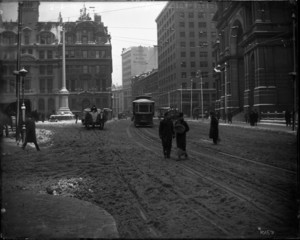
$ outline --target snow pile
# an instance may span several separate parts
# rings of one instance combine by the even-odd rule
[[[41,129],[37,128],[36,130],[37,142],[42,144],[49,143],[50,143],[51,140],[53,136],[53,132],[49,130],[43,129]]]
[[[48,194],[57,195],[74,196],[75,191],[77,191],[79,187],[82,183],[83,179],[81,177],[79,178],[61,179],[59,180],[57,184],[50,186],[47,187],[46,190]]]

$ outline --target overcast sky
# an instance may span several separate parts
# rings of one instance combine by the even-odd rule
[[[139,2],[45,2],[41,1],[40,8],[39,21],[57,21],[59,13],[60,11],[64,21],[76,21],[80,14],[80,9],[85,5],[92,18],[94,13],[100,14],[104,25],[108,27],[108,31],[111,35],[113,66],[113,72],[112,76],[113,84],[122,85],[122,73],[121,58],[122,48],[127,48],[133,46],[152,46],[157,44],[157,37],[156,24],[155,20],[166,4],[166,2],[159,1]],[[3,1],[0,5],[1,13],[4,21],[16,21],[17,15],[17,3],[13,2]]]

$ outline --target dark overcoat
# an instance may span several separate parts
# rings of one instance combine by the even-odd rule
[[[177,148],[179,148],[185,151],[186,149],[186,132],[190,131],[189,130],[189,127],[187,123],[187,122],[182,119],[180,119],[176,121],[175,125],[177,124],[181,124],[185,127],[185,131],[182,133],[176,133],[176,140]]]
[[[171,119],[164,119],[160,122],[159,129],[159,135],[162,140],[163,143],[172,142],[172,139],[174,135],[174,130],[173,123]]]
[[[35,123],[33,119],[28,119],[25,124],[26,126],[26,142],[36,142],[36,128]]]
[[[212,138],[214,140],[218,140],[219,136],[218,125],[218,120],[215,116],[211,116],[210,129],[209,134],[209,138]]]

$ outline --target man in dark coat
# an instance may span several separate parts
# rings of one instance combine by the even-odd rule
[[[187,158],[188,158],[188,155],[186,151],[186,134],[189,130],[189,127],[187,123],[184,119],[183,116],[183,112],[179,113],[179,117],[177,121],[175,123],[175,130],[177,125],[181,125],[184,127],[184,131],[182,132],[180,132],[176,131],[176,141],[177,147],[179,150],[180,153],[182,150],[183,155]],[[179,152],[178,155],[179,160],[181,155]]]
[[[36,129],[35,122],[31,116],[28,116],[28,117],[25,123],[26,129],[26,133],[25,140],[22,146],[23,151],[24,150],[28,142],[30,142],[34,143],[37,150],[38,151],[40,151],[40,149],[37,143],[36,136]]]
[[[212,138],[213,139],[213,143],[216,144],[217,144],[219,140],[219,136],[218,125],[219,123],[217,117],[216,117],[214,112],[211,112],[211,120],[210,125],[209,138]]]
[[[167,111],[164,115],[164,119],[160,121],[159,130],[159,136],[162,142],[164,157],[166,158],[170,158],[170,156],[172,145],[172,138],[174,138],[174,132],[173,123]]]
[[[285,111],[285,116],[286,126],[291,126],[291,112],[288,110]]]

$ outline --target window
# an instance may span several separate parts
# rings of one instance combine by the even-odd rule
[[[204,72],[202,72],[202,76],[203,78],[207,78],[208,76],[208,72],[206,71]]]
[[[186,43],[184,42],[180,42],[180,46],[182,47],[186,47]]]
[[[190,37],[194,38],[195,36],[195,32],[191,32],[189,33],[189,37]]]
[[[201,51],[199,54],[200,57],[206,57],[204,58],[208,57],[208,53],[206,52]]]
[[[89,66],[85,65],[83,67],[83,73],[88,73],[88,67]]]
[[[96,52],[96,58],[100,58],[100,53],[98,49]]]
[[[181,78],[186,78],[187,76],[186,72],[182,72],[181,74]]]
[[[53,57],[52,50],[47,50],[47,55],[48,59],[52,59]]]
[[[45,65],[40,65],[39,68],[39,74],[41,75],[45,75],[46,71]]]
[[[46,79],[44,78],[40,78],[40,93],[45,93],[46,85]]]
[[[52,75],[53,73],[53,66],[51,65],[47,65],[47,75]]]
[[[191,67],[196,67],[196,65],[194,61],[191,61],[190,63]]]
[[[53,79],[51,78],[47,78],[47,92],[50,93],[53,91]]]
[[[184,12],[180,12],[179,14],[181,18],[184,18],[185,17],[185,13]]]
[[[188,15],[189,18],[194,18],[194,13],[193,12],[189,12]]]
[[[199,38],[207,38],[207,32],[203,31],[200,31],[199,34]]]
[[[72,44],[73,42],[73,37],[71,36],[67,36],[66,40],[68,41],[66,41],[67,43],[68,44]]]
[[[186,62],[184,61],[182,62],[181,63],[181,67],[186,67]]]
[[[39,59],[45,59],[45,53],[42,49],[40,52],[39,50]]]
[[[195,42],[190,42],[190,47],[195,47]]]
[[[16,43],[17,41],[17,35],[11,32],[7,32],[3,34],[3,42],[4,44],[8,44],[11,45]]]
[[[181,57],[186,57],[186,52],[181,52]]]
[[[33,53],[33,50],[32,49],[28,49],[28,53],[31,54]]]
[[[190,52],[190,57],[195,57],[195,52],[193,51]]]
[[[194,28],[194,22],[189,22],[189,28]]]
[[[82,42],[83,44],[87,44],[88,43],[88,39],[87,36],[83,36],[82,38]]]
[[[206,28],[206,22],[198,22],[198,27],[202,28]]]
[[[185,37],[185,32],[180,32],[180,37]]]
[[[51,33],[45,33],[45,32],[41,34],[40,37],[40,44],[51,44],[52,42],[52,40]]]
[[[185,27],[185,22],[179,22],[179,26],[181,27]]]
[[[82,51],[82,56],[83,58],[87,58],[88,54],[89,53],[85,50]]]
[[[202,18],[200,19],[205,18],[205,13],[201,12],[198,12],[198,18]]]
[[[205,61],[200,61],[200,67],[208,67],[208,63]]]
[[[24,42],[27,46],[30,42],[29,39],[29,35],[25,35],[24,38]]]

